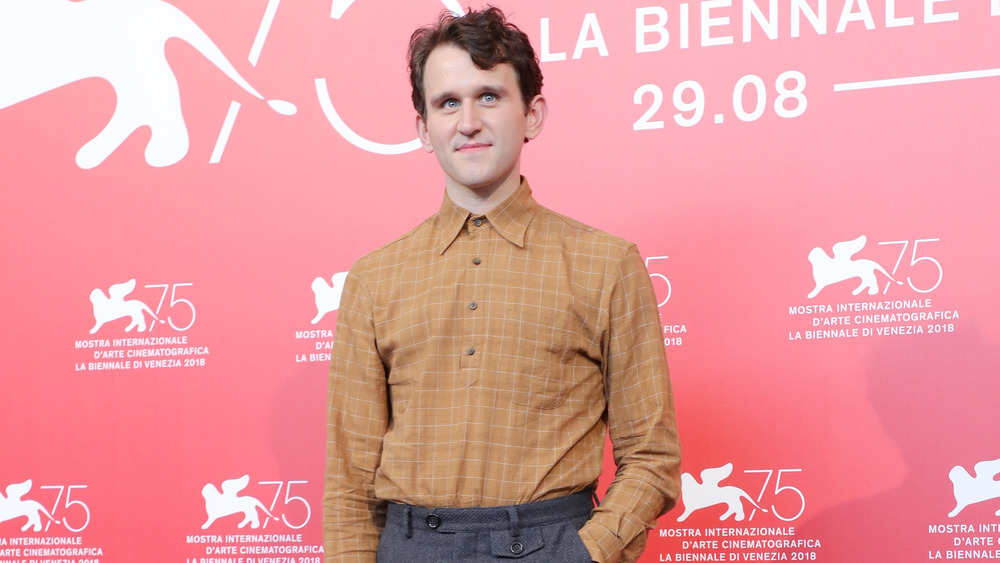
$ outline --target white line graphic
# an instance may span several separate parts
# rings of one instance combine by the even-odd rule
[[[418,150],[422,146],[419,137],[408,142],[396,144],[387,144],[379,143],[366,139],[355,132],[346,124],[333,107],[324,78],[317,78],[315,82],[319,102],[324,113],[333,127],[338,133],[352,144],[369,152],[386,155],[396,155]]]
[[[265,41],[273,21],[280,0],[269,0],[263,17],[248,58],[252,66],[256,66]],[[210,164],[215,164],[220,162],[236,119],[240,106],[239,102],[233,101],[228,112],[209,161]]]
[[[211,164],[215,164],[220,162],[221,158],[235,122],[238,112],[241,106],[237,101],[232,101],[215,146],[209,162]]]
[[[256,37],[250,52],[248,59],[253,66],[256,66],[266,38],[274,19],[275,14],[280,0],[269,0],[269,2]]]
[[[333,0],[331,7],[331,18],[336,19],[340,19],[343,15],[348,7],[353,4],[354,0]]]
[[[835,84],[833,88],[835,92],[911,85],[953,81],[983,78],[1000,76],[1000,68],[995,69],[988,69],[918,76],[846,83]]]

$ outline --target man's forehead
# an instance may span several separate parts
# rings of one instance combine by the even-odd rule
[[[429,79],[433,77],[437,81],[443,81],[448,82],[460,76],[466,80],[471,78],[488,82],[495,82],[499,86],[502,82],[512,79],[516,82],[517,78],[516,70],[510,63],[502,62],[488,69],[484,69],[475,65],[469,52],[454,44],[443,44],[434,48],[428,56],[424,71],[424,77],[425,89],[429,84]]]

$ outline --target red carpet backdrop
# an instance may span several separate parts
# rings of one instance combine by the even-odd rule
[[[1000,299],[1000,249],[997,242],[1000,109],[1000,0],[728,0],[648,1],[510,0],[500,5],[531,38],[541,59],[550,114],[543,134],[525,148],[523,169],[542,204],[638,243],[658,294],[684,452],[682,499],[651,532],[645,561],[899,561],[1000,559]],[[470,3],[454,0],[241,0],[10,0],[0,3],[0,394],[0,562],[312,563],[322,561],[321,518],[327,372],[343,276],[357,257],[409,230],[439,206],[444,182],[434,158],[418,149],[404,54],[411,30]]]

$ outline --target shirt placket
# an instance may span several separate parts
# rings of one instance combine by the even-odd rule
[[[488,252],[491,236],[495,231],[491,228],[486,218],[481,215],[468,218],[466,227],[469,237],[468,251],[463,260],[468,271],[467,282],[463,287],[461,293],[463,301],[462,306],[467,322],[463,323],[467,328],[465,342],[466,348],[462,356],[461,369],[475,370],[479,368],[485,346],[484,338],[485,332],[485,304],[487,287],[491,266],[490,261],[491,257]]]

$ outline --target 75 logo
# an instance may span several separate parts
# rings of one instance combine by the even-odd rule
[[[866,246],[867,236],[861,235],[855,239],[835,243],[832,247],[832,257],[821,247],[812,248],[807,257],[811,264],[815,287],[806,297],[812,299],[828,286],[856,278],[860,283],[852,292],[852,296],[865,292],[872,296],[880,293],[880,276],[887,279],[885,287],[881,292],[884,296],[893,285],[905,285],[897,276],[901,273],[907,273],[906,283],[914,292],[929,293],[937,289],[943,279],[943,266],[927,252],[928,244],[939,242],[938,238],[886,241],[877,242],[879,246],[899,245],[900,251],[891,271],[887,271],[879,262],[865,258],[853,258]],[[908,255],[909,261],[903,272],[899,271]],[[912,251],[907,254],[912,242]]]
[[[937,289],[943,279],[943,268],[939,261],[925,253],[928,243],[940,242],[940,238],[929,238],[927,239],[916,239],[912,241],[912,251],[909,256],[909,262],[907,266],[912,269],[921,268],[923,273],[919,274],[915,271],[906,277],[906,283],[913,290],[919,293],[929,293]],[[900,241],[884,241],[877,244],[882,245],[900,245],[900,252],[892,270],[891,275],[895,276],[906,256],[911,241],[902,240]],[[919,285],[914,283],[913,277],[918,277],[922,280]],[[887,284],[883,294],[887,292],[891,285]],[[923,242],[924,248],[918,251],[918,247]]]
[[[269,505],[250,495],[239,495],[246,488],[251,480],[248,474],[238,478],[224,480],[221,484],[221,490],[211,483],[206,484],[202,490],[208,518],[201,528],[206,530],[218,519],[233,515],[239,515],[243,517],[237,527],[242,528],[248,525],[253,529],[266,528],[270,520],[280,520],[291,529],[299,529],[307,525],[311,517],[311,507],[305,498],[292,494],[292,486],[307,485],[308,481],[297,480],[283,481],[258,481],[256,485],[275,486],[274,495]],[[276,508],[280,509],[280,517],[274,515]],[[284,491],[283,502],[279,508],[278,504],[282,497],[282,491]]]
[[[191,328],[195,321],[196,313],[194,304],[188,299],[179,296],[179,290],[181,293],[194,284],[189,282],[168,284],[145,284],[143,289],[153,289],[153,299],[148,302],[156,304],[155,309],[142,300],[131,298],[126,300],[136,287],[136,280],[132,279],[128,281],[111,285],[106,295],[101,288],[95,288],[90,295],[95,323],[89,334],[94,334],[106,323],[126,318],[131,322],[125,327],[125,333],[135,329],[139,332],[152,332],[157,324],[166,324],[176,331],[182,332]],[[147,316],[150,322],[147,326]]]
[[[62,525],[69,531],[79,533],[88,526],[91,518],[90,510],[85,502],[73,498],[75,489],[86,489],[87,485],[43,485],[38,489],[58,491],[49,510],[41,502],[28,498],[23,498],[32,488],[32,480],[11,484],[6,487],[5,495],[0,494],[0,523],[22,517],[27,519],[21,528],[22,532],[30,530],[37,532],[48,531],[52,524]],[[60,520],[57,516],[61,513],[65,513]]]
[[[769,513],[780,520],[787,522],[793,521],[801,517],[805,509],[805,496],[801,490],[787,483],[793,474],[801,473],[802,469],[746,469],[743,473],[763,476],[763,481],[755,497],[742,488],[731,485],[724,485],[720,483],[731,475],[734,467],[732,463],[727,463],[723,466],[704,469],[701,473],[701,483],[690,473],[683,473],[681,478],[682,488],[681,496],[685,509],[676,521],[683,522],[694,512],[711,507],[723,506],[726,510],[718,519],[724,521],[731,517],[740,522],[747,519],[751,522],[758,512]],[[751,508],[749,518],[745,515],[747,507]],[[763,506],[769,503],[769,510]],[[771,484],[773,477],[773,489]]]

